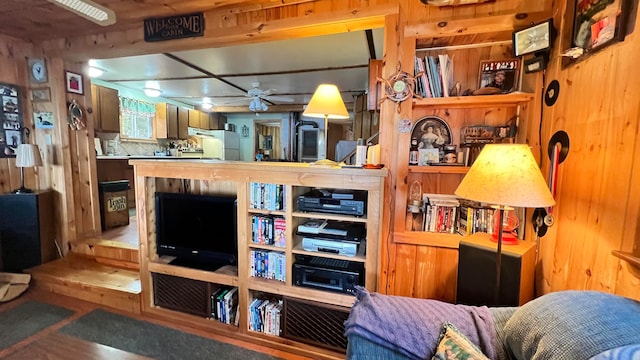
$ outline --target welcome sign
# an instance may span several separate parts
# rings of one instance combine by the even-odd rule
[[[169,40],[192,37],[203,36],[204,32],[204,17],[202,12],[189,14],[158,18],[150,18],[144,19],[144,38],[145,42],[152,42]]]

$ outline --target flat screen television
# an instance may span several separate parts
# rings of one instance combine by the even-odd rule
[[[171,264],[213,271],[221,266],[237,264],[237,197],[176,193],[155,192],[156,216],[156,231],[157,253],[161,256],[166,255],[175,257]]]

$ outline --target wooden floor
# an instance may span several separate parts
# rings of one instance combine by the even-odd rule
[[[17,299],[7,303],[0,303],[0,312],[7,310],[20,304],[25,301],[30,299],[57,305],[75,311],[74,315],[41,331],[22,341],[10,347],[0,351],[0,359],[49,360],[106,360],[119,359],[130,360],[148,359],[148,358],[99,344],[89,342],[57,333],[58,329],[92,311],[99,308],[104,308],[99,305],[68,297],[34,289],[30,289]],[[308,358],[226,337],[181,326],[175,326],[171,322],[146,318],[126,312],[120,312],[111,308],[105,308],[112,312],[116,312],[122,315],[191,333],[203,337],[231,344],[287,360],[303,360]]]
[[[130,217],[130,221],[129,225],[116,227],[103,232],[100,238],[130,245],[133,247],[138,248],[139,246],[139,238],[137,224],[137,219],[134,213],[134,215]]]

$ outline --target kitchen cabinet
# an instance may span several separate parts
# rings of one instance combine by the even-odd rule
[[[120,133],[119,118],[119,106],[118,91],[114,89],[92,84],[91,89],[93,109],[94,128],[96,131]]]
[[[188,109],[179,107],[175,105],[167,103],[156,103],[156,138],[163,139],[186,139],[188,136]]]
[[[178,139],[186,140],[188,137],[188,128],[189,124],[188,113],[188,109],[183,107],[178,107]]]
[[[178,106],[166,103],[156,103],[156,112],[155,116],[156,124],[155,130],[156,134],[156,138],[163,139],[174,139],[178,138]]]
[[[226,116],[220,113],[209,113],[208,116],[209,125],[209,129],[214,130],[223,130],[227,119]]]
[[[201,123],[201,118],[200,111],[193,109],[188,109],[188,123],[189,127],[198,128],[202,128]]]

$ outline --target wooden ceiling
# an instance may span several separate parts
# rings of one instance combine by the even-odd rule
[[[228,0],[223,1],[201,0],[93,0],[99,4],[103,5],[116,12],[117,20],[115,24],[105,27],[93,23],[46,0],[1,0],[0,5],[0,33],[16,38],[34,42],[84,34],[92,34],[130,29],[140,25],[144,18],[168,16],[196,12],[204,12],[225,14],[234,14],[265,9],[270,9],[287,5],[307,3],[314,0]]]

